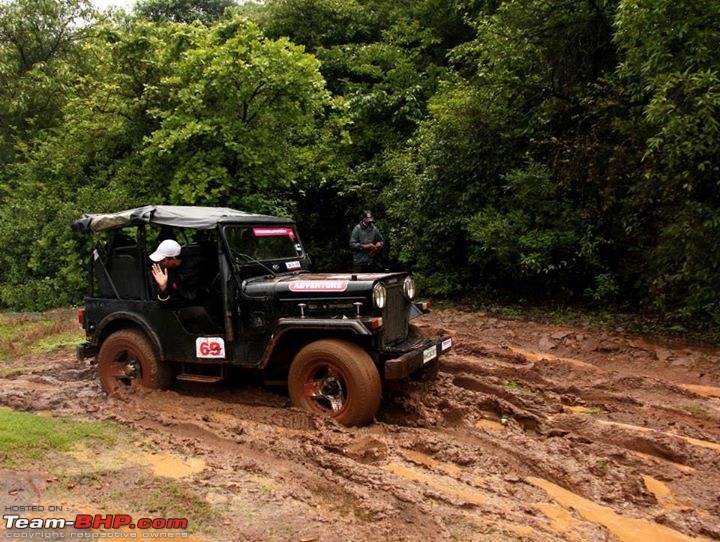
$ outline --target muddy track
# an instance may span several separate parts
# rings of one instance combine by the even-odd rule
[[[218,387],[184,385],[168,392],[140,391],[108,398],[101,391],[92,367],[75,361],[71,352],[63,351],[40,359],[24,358],[9,362],[0,389],[0,404],[19,409],[120,422],[143,436],[143,442],[126,444],[135,455],[165,453],[202,462],[202,467],[182,478],[195,494],[217,512],[217,523],[206,526],[204,534],[223,532],[223,539],[248,540],[669,540],[720,539],[720,349],[644,339],[629,334],[497,319],[483,314],[443,309],[423,318],[422,326],[427,333],[447,332],[454,337],[455,350],[444,359],[436,380],[413,381],[404,389],[386,390],[377,423],[369,427],[348,429],[291,408],[284,391],[235,381]],[[84,492],[85,503],[102,502],[117,477],[104,477],[97,494]],[[129,474],[123,483],[145,484]]]

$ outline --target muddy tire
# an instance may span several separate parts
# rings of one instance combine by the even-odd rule
[[[377,369],[367,352],[357,345],[341,340],[319,340],[304,347],[294,358],[288,375],[288,389],[293,405],[316,414],[331,417],[346,426],[357,426],[366,425],[372,422],[379,408],[381,399],[381,380]]]
[[[170,364],[160,362],[153,346],[147,337],[142,331],[134,329],[128,329],[116,332],[109,336],[101,346],[98,356],[98,372],[103,390],[109,394],[123,388],[139,386],[155,389],[165,389],[171,386],[173,374]]]

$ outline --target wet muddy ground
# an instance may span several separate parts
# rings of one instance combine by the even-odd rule
[[[292,408],[284,391],[238,380],[216,387],[186,384],[171,391],[141,391],[108,398],[101,392],[93,366],[75,361],[72,350],[4,362],[0,388],[0,404],[16,409],[114,422],[129,429],[128,436],[117,446],[84,448],[57,455],[33,472],[0,472],[0,503],[45,503],[61,507],[69,518],[75,513],[120,513],[189,518],[192,540],[292,540],[296,541],[393,540],[667,541],[720,538],[720,349],[593,329],[500,319],[483,313],[444,309],[421,318],[425,332],[452,334],[455,349],[442,360],[436,380],[411,381],[405,389],[387,390],[376,424],[363,428],[346,428]]]

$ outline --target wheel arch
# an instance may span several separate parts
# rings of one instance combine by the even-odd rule
[[[293,326],[288,326],[280,329],[269,343],[260,365],[260,369],[276,370],[288,368],[299,351],[307,345],[319,340],[330,339],[339,339],[355,344],[365,350],[377,367],[379,362],[377,354],[370,347],[372,340],[372,336],[367,330],[359,332],[357,326],[351,325],[340,325],[331,327]]]
[[[164,359],[164,352],[159,337],[146,320],[136,314],[128,312],[116,312],[107,316],[98,324],[96,334],[98,351],[109,336],[118,331],[125,329],[138,329],[145,333],[159,357],[159,359]]]

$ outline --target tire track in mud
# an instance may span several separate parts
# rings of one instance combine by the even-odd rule
[[[713,398],[718,388],[668,381],[656,376],[664,373],[662,366],[647,376],[637,376],[628,362],[628,371],[618,370],[617,360],[607,369],[594,360],[534,350],[502,339],[494,343],[478,339],[479,334],[455,333],[455,343],[464,345],[442,368],[453,376],[452,384],[478,395],[474,412],[482,411],[491,420],[501,420],[506,430],[520,429],[526,437],[535,437],[530,442],[495,445],[524,465],[544,465],[533,473],[600,502],[609,501],[624,505],[631,501],[645,508],[660,501],[654,491],[658,487],[644,482],[655,479],[642,472],[655,470],[659,477],[671,482],[684,482],[691,476],[690,484],[679,483],[677,490],[691,504],[661,512],[661,522],[682,529],[692,524],[691,534],[718,537],[718,530],[712,518],[718,516],[718,505],[708,488],[718,487],[720,427]],[[554,448],[547,443],[559,437],[572,443],[572,450]],[[683,411],[688,399],[701,402],[704,413]],[[529,453],[530,448],[547,448],[540,453]],[[465,405],[471,400],[463,393],[460,399]],[[693,388],[703,390],[703,395],[689,393]],[[454,327],[444,322],[446,331]]]
[[[715,415],[698,417],[683,411],[680,405],[689,398],[713,397],[717,388],[702,386],[703,396],[687,395],[687,385],[654,378],[618,376],[613,367],[607,376],[597,371],[603,367],[588,367],[583,359],[579,364],[572,360],[559,370],[552,369],[559,362],[564,363],[565,359],[537,351],[534,356],[523,356],[527,361],[532,361],[545,380],[549,380],[556,374],[561,376],[563,381],[571,380],[585,384],[573,384],[569,390],[567,386],[557,386],[557,390],[570,391],[575,396],[572,402],[563,397],[564,406],[591,405],[583,418],[593,420],[598,416],[629,420],[622,432],[616,422],[599,420],[600,423],[615,424],[610,431],[598,430],[599,424],[583,424],[579,427],[577,421],[579,415],[559,417],[551,415],[545,421],[586,439],[589,447],[603,442],[619,449],[612,452],[625,460],[625,449],[633,452],[639,449],[665,460],[675,460],[704,467],[711,476],[700,476],[691,491],[685,491],[692,496],[698,488],[717,487],[717,461],[718,423]],[[695,500],[698,515],[705,517],[717,515],[717,504],[705,490],[705,503],[701,498]],[[697,531],[717,538],[717,531],[712,522]],[[516,362],[519,349],[515,348],[512,356],[494,355]],[[716,405],[705,402],[703,406],[710,412],[716,412]],[[686,473],[695,472],[676,463],[669,463]],[[538,379],[535,377],[523,380],[530,385],[537,385]],[[513,377],[522,379],[527,372],[518,372]],[[575,420],[574,424],[557,423],[561,421]],[[664,373],[661,367],[655,370],[655,375]],[[634,468],[641,469],[645,466],[629,463]],[[488,372],[493,373],[493,359]],[[547,390],[547,382],[541,382],[543,388]],[[632,423],[644,424],[633,428]],[[707,448],[714,452],[706,453]],[[675,478],[671,472],[669,478]]]
[[[207,469],[187,479],[202,493],[234,504],[239,497],[263,503],[251,508],[259,518],[285,524],[289,530],[315,540],[421,540],[608,540],[682,540],[720,538],[720,504],[714,488],[720,487],[720,418],[716,391],[720,368],[701,367],[707,377],[699,378],[695,367],[679,367],[638,353],[627,338],[532,326],[453,311],[441,311],[424,318],[426,331],[444,330],[454,336],[455,351],[444,359],[436,381],[411,381],[406,389],[386,393],[376,425],[348,429],[289,407],[286,395],[250,385],[214,388],[186,386],[169,392],[140,391],[110,398],[103,396],[91,370],[62,355],[36,374],[23,372],[2,380],[0,403],[23,410],[48,410],[55,413],[119,421],[144,435],[150,448],[203,459]],[[251,526],[223,526],[236,539],[256,539]],[[604,349],[582,349],[584,343],[604,345]]]

